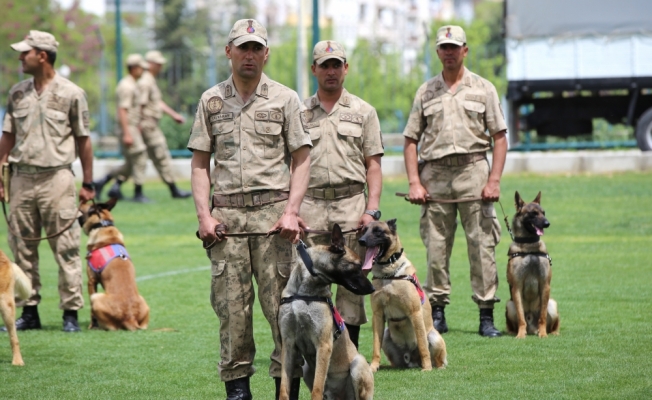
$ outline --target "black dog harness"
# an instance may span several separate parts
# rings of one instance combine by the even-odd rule
[[[515,258],[524,257],[528,255],[534,255],[547,258],[549,261],[551,267],[552,265],[552,260],[549,254],[548,253],[540,252],[517,252],[513,253],[508,253],[509,258]]]
[[[307,303],[314,301],[325,303],[329,306],[333,319],[335,329],[333,334],[334,340],[338,339],[346,328],[344,321],[340,314],[336,308],[333,304],[330,297],[306,296],[297,295],[293,295],[293,296],[281,298],[281,305],[293,302],[293,301],[300,300],[304,301]]]

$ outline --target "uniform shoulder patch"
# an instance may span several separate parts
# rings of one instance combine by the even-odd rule
[[[223,106],[223,101],[220,97],[216,96],[212,96],[207,102],[207,109],[210,114],[214,114],[218,113],[222,110]]]
[[[12,100],[15,104],[16,103],[23,99],[24,96],[24,92],[21,90],[16,90],[12,95]]]
[[[263,97],[267,97],[268,95],[268,87],[267,83],[264,83],[261,87],[261,94]]]
[[[86,110],[82,112],[82,122],[84,127],[88,128],[90,124],[89,110]]]
[[[422,103],[428,102],[430,100],[434,98],[434,94],[432,91],[428,90],[422,95],[421,99]]]
[[[232,96],[232,86],[230,85],[226,85],[225,92],[225,97],[228,98]]]

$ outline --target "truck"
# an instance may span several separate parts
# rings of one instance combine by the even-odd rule
[[[623,124],[634,127],[637,146],[643,151],[652,151],[652,23],[649,0],[504,0],[504,25],[507,84],[506,103],[511,146],[519,145],[517,132],[535,130],[538,136],[554,136],[563,138],[592,133],[594,118],[602,118],[611,124]]]

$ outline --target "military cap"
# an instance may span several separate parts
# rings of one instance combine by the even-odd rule
[[[459,26],[448,25],[442,27],[438,29],[437,34],[436,45],[439,46],[443,44],[453,44],[459,46],[463,46],[466,42],[466,36],[464,30]]]
[[[228,43],[233,42],[234,46],[239,46],[244,43],[251,41],[257,42],[267,47],[267,30],[259,23],[253,19],[241,19],[236,22],[230,32],[228,38]]]
[[[30,30],[30,32],[23,41],[11,45],[12,49],[19,52],[25,52],[35,48],[46,51],[56,52],[59,44],[53,35],[49,33],[35,30]]]
[[[145,69],[149,69],[149,65],[143,58],[140,54],[129,54],[126,60],[126,64],[128,67],[135,66],[139,66]]]
[[[329,59],[337,59],[343,62],[346,62],[346,55],[343,46],[336,42],[331,40],[318,42],[314,47],[313,52],[313,61],[320,65],[324,62]]]
[[[150,50],[152,51],[148,51],[145,55],[145,60],[152,63],[159,64],[165,64],[167,61],[160,51],[156,50]]]

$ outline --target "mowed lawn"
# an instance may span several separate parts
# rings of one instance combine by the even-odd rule
[[[375,376],[376,399],[417,399],[450,398],[462,399],[569,398],[652,398],[652,174],[631,173],[594,176],[550,176],[516,175],[503,177],[501,201],[512,222],[515,189],[529,202],[542,190],[542,203],[552,224],[543,236],[553,260],[552,297],[558,301],[561,318],[561,336],[542,339],[537,337],[484,339],[478,336],[478,309],[472,301],[464,235],[459,226],[452,258],[452,303],[446,310],[450,332],[444,335],[448,351],[448,369],[428,372],[389,369],[383,355],[382,368]],[[83,333],[66,335],[61,330],[61,312],[58,308],[57,271],[48,244],[40,244],[43,301],[39,308],[44,330],[18,333],[26,367],[12,367],[7,334],[0,334],[0,399],[43,399],[50,398],[165,399],[226,398],[215,369],[219,358],[219,323],[209,303],[210,272],[208,259],[194,235],[197,226],[192,199],[172,200],[163,184],[155,182],[145,184],[145,192],[156,201],[152,204],[119,203],[114,211],[116,224],[126,237],[126,244],[136,266],[139,290],[152,309],[149,330],[137,332],[88,331],[89,305],[85,285],[86,307],[79,312]],[[407,255],[417,267],[422,281],[426,278],[425,252],[418,233],[419,208],[393,195],[408,188],[405,179],[385,180],[382,202],[383,219],[397,218],[399,232]],[[271,341],[267,324],[257,303],[255,307],[256,373],[251,380],[254,399],[273,399],[274,382],[268,375]],[[504,234],[496,252],[500,283],[495,315],[497,328],[505,330],[504,308],[509,296],[505,275],[510,238],[497,208]],[[371,357],[371,322],[361,328],[361,352],[369,361]],[[0,230],[0,248],[9,253],[4,222]],[[301,399],[309,399],[307,388],[302,384]],[[127,183],[124,192],[132,195],[131,183]]]

